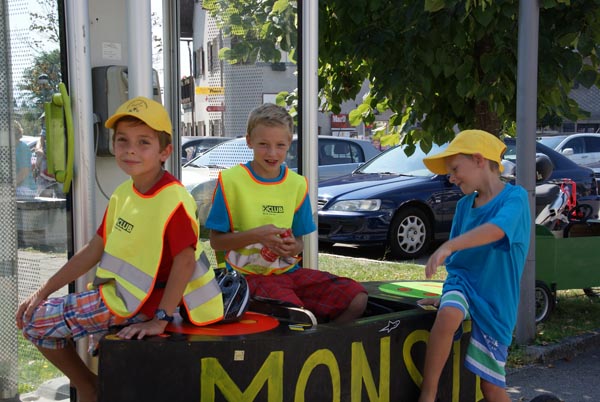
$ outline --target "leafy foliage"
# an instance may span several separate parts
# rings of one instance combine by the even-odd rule
[[[430,149],[432,143],[442,143],[454,137],[455,129],[480,128],[498,134],[506,127],[513,127],[516,118],[517,66],[519,0],[410,0],[400,1],[370,0],[329,0],[319,2],[319,85],[323,102],[320,108],[339,113],[342,102],[356,98],[364,81],[370,82],[370,91],[350,117],[353,123],[373,123],[377,111],[392,110],[390,123],[401,127],[404,143],[419,143],[424,150]],[[588,87],[598,84],[600,29],[600,0],[541,0],[540,5],[538,92],[538,120],[545,121],[575,120],[586,115],[568,95],[575,83]],[[224,34],[239,39],[221,56],[231,61],[278,61],[277,48],[293,53],[296,43],[294,39],[296,2],[288,0],[208,0],[203,3],[213,17],[218,19]],[[292,101],[297,97],[284,95]]]
[[[58,47],[60,42],[59,21],[57,9],[57,4],[56,0],[40,0],[38,3],[39,12],[30,12],[30,17],[31,21],[30,28],[31,31],[40,35],[39,37],[30,36],[32,47],[38,50],[48,49],[49,44]]]
[[[33,105],[37,105],[41,108],[42,103],[49,100],[53,93],[58,92],[58,85],[61,81],[61,73],[60,50],[56,49],[48,52],[42,52],[34,58],[33,65],[23,71],[23,82],[17,84],[18,89],[27,93],[29,102]],[[40,82],[39,77],[44,74],[48,76],[48,83]]]
[[[453,137],[455,127],[460,129],[476,127],[498,134],[506,122],[516,121],[516,99],[519,2],[515,0],[487,1],[430,0],[423,3],[419,1],[392,2],[378,1],[335,1],[321,2],[320,28],[322,33],[320,50],[322,87],[333,112],[338,111],[340,103],[355,96],[363,80],[369,80],[371,88],[362,105],[362,121],[372,122],[380,105],[384,105],[395,113],[391,120],[400,122],[401,115],[413,127],[420,123],[421,130],[411,129],[403,141],[408,143],[419,142],[426,150],[432,142],[441,143]],[[543,1],[540,12],[538,118],[554,115],[574,120],[583,114],[575,102],[567,97],[575,81],[589,87],[598,82],[598,47],[591,44],[600,43],[600,27],[594,23],[600,16],[600,1],[581,1],[571,4],[565,1]]]
[[[279,62],[281,58],[281,50],[290,53],[290,58],[294,61],[297,44],[297,2],[289,0],[204,0],[203,7],[217,20],[217,24],[222,30],[223,35],[232,39],[232,46],[221,49],[220,56],[233,64],[238,63],[254,63],[258,60],[268,62]]]

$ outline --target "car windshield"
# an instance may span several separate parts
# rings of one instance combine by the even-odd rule
[[[183,166],[188,167],[195,167],[199,168],[203,167],[216,168],[227,168],[250,161],[253,157],[252,150],[247,146],[246,141],[242,139],[243,140],[232,140],[217,145],[208,151],[192,160]]]
[[[560,142],[564,140],[567,136],[541,136],[543,137],[538,137],[538,142],[539,142],[549,147],[549,148],[556,149]]]
[[[422,161],[426,154],[418,147],[412,155],[408,156],[406,155],[404,146],[397,146],[377,156],[355,171],[358,174],[390,174],[425,177],[433,175],[427,168]],[[434,154],[439,152],[447,146],[440,146],[434,145],[428,154]]]

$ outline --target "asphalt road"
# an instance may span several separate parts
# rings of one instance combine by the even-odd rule
[[[600,345],[586,351],[571,358],[565,358],[544,364],[538,364],[511,371],[507,376],[508,391],[513,401],[521,402],[530,400],[536,396],[546,393],[552,393],[564,402],[592,402],[600,401]]]

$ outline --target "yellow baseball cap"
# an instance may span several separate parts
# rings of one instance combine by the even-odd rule
[[[423,161],[426,167],[435,174],[448,174],[444,158],[459,154],[464,154],[471,155],[477,153],[481,154],[484,158],[498,163],[500,172],[504,171],[501,163],[502,157],[506,149],[506,145],[497,137],[483,130],[466,130],[458,133],[445,150],[435,155],[424,157]]]
[[[121,118],[127,116],[131,116],[137,118],[156,131],[163,131],[172,136],[172,126],[170,118],[165,108],[159,103],[151,99],[141,96],[129,100],[122,104],[115,112],[105,123],[105,128],[114,128],[115,123]]]

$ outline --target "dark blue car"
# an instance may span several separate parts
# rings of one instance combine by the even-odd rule
[[[446,175],[435,175],[426,169],[422,161],[425,155],[419,148],[408,158],[401,145],[387,151],[370,160],[351,174],[320,182],[318,192],[318,236],[321,244],[345,243],[362,245],[375,244],[388,246],[393,257],[400,259],[416,259],[428,251],[433,241],[448,239],[456,203],[463,195],[458,187],[450,183]],[[596,186],[592,170],[577,165],[564,156],[541,144],[536,143],[536,152],[546,154],[553,163],[554,169],[550,178],[571,178],[577,183],[579,195],[596,194]],[[516,157],[516,140],[507,138],[506,159],[515,161]],[[434,146],[430,153],[437,153],[444,147]]]

